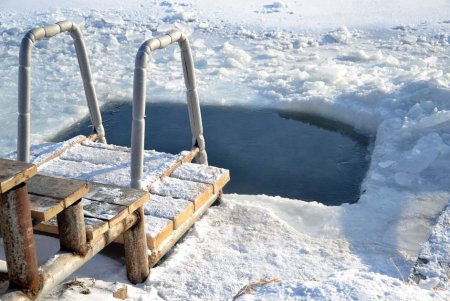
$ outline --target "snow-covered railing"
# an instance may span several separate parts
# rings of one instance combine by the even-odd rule
[[[69,32],[74,41],[77,57],[82,78],[86,97],[92,123],[99,142],[106,143],[104,128],[103,128],[101,115],[93,82],[83,36],[79,27],[74,23],[70,21],[64,21],[38,28],[30,30],[24,37],[21,43],[19,60],[20,64],[19,71],[18,100],[18,109],[19,113],[18,120],[18,139],[17,152],[19,161],[29,162],[30,136],[30,107],[31,91],[30,87],[31,77],[31,65],[32,49],[35,43],[44,38],[49,38],[63,32]]]
[[[136,56],[135,64],[133,90],[133,115],[131,145],[131,187],[136,188],[143,189],[142,179],[143,175],[144,150],[145,128],[146,83],[147,66],[148,58],[153,51],[165,48],[173,43],[178,42],[181,52],[181,56],[184,78],[187,91],[187,100],[191,130],[193,136],[192,147],[198,147],[199,151],[196,160],[198,163],[208,165],[205,147],[205,141],[203,135],[203,128],[193,62],[192,55],[188,40],[184,34],[178,30],[174,30],[165,35],[155,38],[149,39],[141,45]]]

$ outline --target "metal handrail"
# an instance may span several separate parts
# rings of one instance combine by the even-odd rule
[[[74,23],[70,21],[63,21],[55,24],[37,28],[30,30],[24,37],[21,43],[19,60],[20,64],[19,71],[18,100],[18,109],[19,113],[18,120],[18,137],[17,152],[19,161],[29,162],[30,142],[30,105],[31,91],[30,87],[31,77],[31,65],[32,49],[35,43],[43,38],[49,38],[63,32],[69,32],[74,41],[79,66],[83,82],[86,97],[91,119],[98,142],[106,143],[105,133],[103,128],[101,115],[93,82],[83,36],[79,27]]]
[[[145,188],[143,182],[144,147],[145,131],[146,80],[147,66],[148,57],[155,50],[165,48],[173,43],[178,42],[181,52],[181,57],[185,84],[187,89],[187,100],[191,130],[193,137],[192,143],[194,147],[199,147],[199,152],[196,158],[196,162],[207,165],[207,156],[205,148],[205,140],[203,136],[203,130],[202,121],[193,62],[192,55],[188,40],[184,34],[178,30],[174,30],[165,35],[155,38],[149,39],[141,45],[137,53],[135,61],[133,92],[133,115],[131,145],[131,187],[141,189]]]

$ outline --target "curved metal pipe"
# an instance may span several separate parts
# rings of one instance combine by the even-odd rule
[[[29,162],[30,136],[30,107],[31,91],[30,87],[31,79],[31,65],[32,49],[35,43],[44,38],[50,38],[60,33],[68,31],[73,38],[85,93],[92,123],[99,142],[106,143],[104,128],[103,128],[101,115],[93,82],[90,67],[83,36],[79,27],[74,23],[70,21],[62,21],[55,24],[37,28],[30,30],[23,38],[21,44],[19,58],[19,64],[18,105],[18,139],[17,152],[19,161]]]
[[[193,137],[193,147],[199,147],[199,153],[196,158],[196,162],[207,165],[208,164],[203,133],[202,119],[201,114],[192,55],[188,40],[184,34],[178,30],[174,30],[165,35],[155,38],[149,39],[141,45],[136,55],[135,64],[133,90],[133,115],[131,145],[131,187],[140,189],[144,189],[143,178],[144,149],[145,129],[146,82],[148,57],[154,51],[158,49],[162,49],[177,41],[181,50],[181,55],[185,85],[187,89],[187,100],[191,130]]]

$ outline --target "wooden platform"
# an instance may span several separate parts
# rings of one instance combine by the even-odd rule
[[[60,143],[35,145],[31,149],[32,162],[36,164],[41,178],[45,176],[59,177],[88,182],[89,191],[82,199],[85,219],[87,240],[92,241],[98,238],[131,212],[145,203],[144,209],[147,237],[151,265],[155,264],[210,206],[218,196],[221,190],[230,179],[229,171],[221,168],[190,163],[199,150],[184,151],[174,155],[150,150],[145,152],[144,180],[148,191],[147,195],[150,200],[135,201],[130,204],[129,200],[136,199],[136,195],[132,196],[134,190],[128,188],[130,183],[130,149],[123,147],[96,143],[83,136],[78,136],[68,141]],[[35,231],[55,236],[58,232],[56,218],[49,219],[50,214],[35,213],[33,217],[40,222],[35,227]],[[40,197],[35,203],[42,207],[49,208],[55,213],[68,204],[62,204]],[[120,237],[115,241],[122,242]]]

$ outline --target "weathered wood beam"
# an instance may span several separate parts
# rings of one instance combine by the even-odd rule
[[[146,233],[143,208],[141,207],[134,212],[133,214],[137,216],[138,220],[135,225],[123,234],[124,239],[125,259],[128,279],[134,284],[141,283],[147,278],[150,272],[148,260],[146,237]]]
[[[61,212],[57,216],[57,220],[59,232],[59,237],[61,248],[72,251],[80,255],[84,255],[87,251],[86,238],[86,234],[82,201],[80,200]]]
[[[11,285],[24,290],[33,295],[39,291],[41,284],[41,278],[39,273],[36,252],[29,201],[28,191],[25,184],[21,183],[4,194],[0,194],[0,220],[2,236],[4,241],[4,246],[8,271],[8,275]]]

